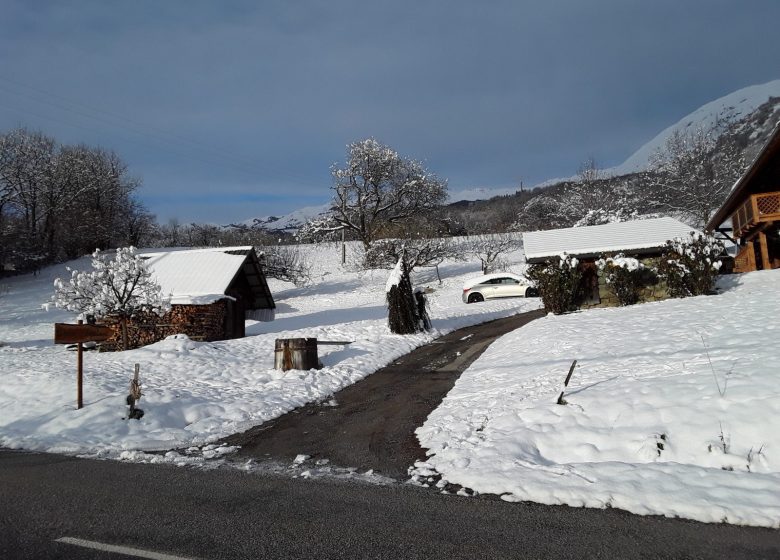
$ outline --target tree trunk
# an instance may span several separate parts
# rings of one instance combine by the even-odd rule
[[[121,331],[122,337],[122,341],[123,351],[128,349],[129,344],[128,342],[127,317],[121,317],[120,320]]]

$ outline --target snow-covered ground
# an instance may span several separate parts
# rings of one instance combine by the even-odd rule
[[[425,269],[416,276],[416,285],[431,287],[430,312],[435,332],[410,336],[391,335],[386,324],[385,284],[390,271],[355,272],[340,267],[338,244],[304,248],[314,267],[315,285],[305,289],[274,280],[269,281],[278,306],[276,320],[268,323],[250,322],[246,338],[205,344],[182,338],[162,341],[142,349],[113,353],[87,352],[84,357],[84,408],[76,411],[76,353],[53,343],[53,322],[73,322],[76,316],[67,312],[40,309],[51,296],[55,276],[69,277],[63,265],[42,270],[41,275],[11,278],[1,281],[10,291],[0,297],[0,446],[80,455],[132,458],[140,457],[139,451],[162,450],[191,446],[206,446],[206,457],[222,452],[209,446],[221,438],[273,418],[308,402],[327,398],[336,391],[367,376],[417,346],[451,330],[539,307],[538,299],[512,299],[467,306],[461,302],[462,282],[479,273],[478,263],[445,263],[441,268],[444,283],[439,285],[433,270]],[[311,336],[326,340],[351,340],[355,343],[345,347],[320,347],[323,370],[281,372],[273,369],[274,339]],[[125,399],[135,363],[139,363],[144,395],[139,404],[146,414],[140,421],[122,419],[126,412]],[[522,272],[520,252],[512,255],[510,271]],[[77,270],[89,268],[89,258],[68,264]]]
[[[658,514],[699,520],[780,527],[780,327],[780,270],[722,278],[720,295],[643,304],[625,308],[601,309],[561,316],[547,316],[499,339],[462,375],[451,392],[416,433],[431,456],[415,470],[419,476],[439,472],[444,480],[482,492],[500,494],[506,500],[593,507],[615,507],[641,514]],[[566,406],[555,404],[572,361],[579,360],[565,395]]]
[[[546,317],[498,340],[469,369],[417,434],[432,456],[417,467],[416,474],[440,473],[447,481],[510,500],[626,509],[631,512],[780,527],[780,386],[776,379],[780,366],[780,296],[780,270],[722,279],[720,295]],[[436,289],[429,297],[435,332],[411,336],[393,336],[386,327],[385,286],[389,271],[356,272],[340,266],[337,244],[308,249],[316,282],[306,289],[271,280],[278,307],[276,322],[249,324],[245,339],[204,344],[179,337],[131,352],[85,354],[85,408],[75,410],[75,353],[52,343],[53,323],[74,321],[74,314],[40,307],[51,296],[53,278],[67,275],[63,266],[47,268],[38,275],[3,280],[9,290],[0,300],[0,446],[100,457],[148,460],[145,451],[197,446],[201,457],[216,457],[230,450],[214,446],[220,438],[275,417],[308,401],[324,400],[415,347],[453,329],[538,307],[538,299],[493,301],[467,306],[460,301],[463,281],[479,274],[477,263],[447,263],[440,268],[445,282],[439,286],[433,270],[422,270],[414,283]],[[301,336],[356,341],[348,347],[320,347],[323,370],[281,372],[272,369],[274,338]],[[126,395],[135,362],[140,364],[144,395],[139,405],[147,412],[142,421],[124,420]],[[576,358],[578,364],[566,393],[567,406],[555,404],[570,363]],[[521,254],[512,255],[510,271],[522,273]],[[189,459],[173,454],[170,462],[187,464]],[[84,270],[89,258],[70,265]]]

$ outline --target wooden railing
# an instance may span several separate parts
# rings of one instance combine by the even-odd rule
[[[740,251],[736,256],[734,260],[734,272],[736,273],[751,272],[757,270],[754,245],[750,242],[743,246]]]
[[[732,225],[735,238],[741,237],[761,222],[770,222],[780,220],[780,191],[751,195],[732,215]]]

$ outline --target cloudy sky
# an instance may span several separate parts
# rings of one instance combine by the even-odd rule
[[[451,191],[481,186],[503,188],[574,174],[582,161],[592,156],[604,167],[618,164],[661,130],[703,104],[739,88],[780,78],[780,46],[776,34],[780,3],[776,0],[707,0],[391,1],[134,1],[52,2],[0,0],[0,131],[21,125],[44,131],[65,143],[84,143],[116,150],[143,181],[139,196],[160,219],[230,222],[325,203],[330,197],[330,165],[344,160],[346,144],[369,135],[427,164],[428,168],[449,180]]]

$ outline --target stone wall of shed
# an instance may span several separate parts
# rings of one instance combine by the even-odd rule
[[[176,334],[185,334],[193,340],[206,341],[221,340],[225,338],[224,326],[227,309],[227,300],[220,300],[214,303],[206,305],[173,305],[170,311],[163,316],[159,316],[153,313],[142,313],[128,321],[128,336],[129,348],[138,348],[164,339],[169,336]],[[109,317],[104,319],[100,322],[111,327],[114,332],[113,336],[101,346],[104,350],[122,349],[121,326],[118,319]]]
[[[620,304],[615,296],[610,290],[603,275],[599,272],[598,279],[599,303],[589,304],[585,304],[580,307],[584,309],[608,307],[616,307]],[[668,288],[665,282],[659,280],[657,284],[642,289],[640,303],[664,300],[669,298]],[[638,259],[645,267],[657,270],[658,260],[661,257],[649,257]]]

